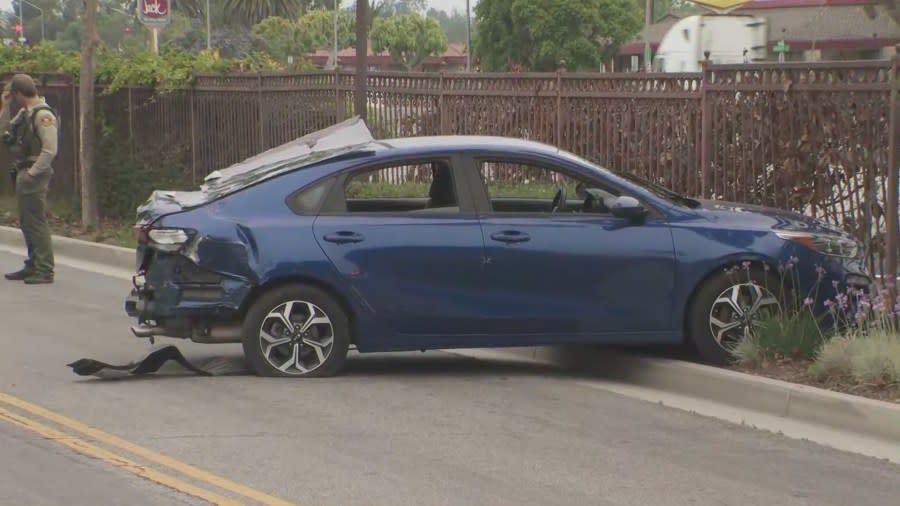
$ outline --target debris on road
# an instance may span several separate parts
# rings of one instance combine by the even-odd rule
[[[204,376],[243,375],[250,372],[246,365],[242,363],[238,364],[233,360],[222,357],[216,357],[206,360],[200,367],[189,362],[175,345],[164,345],[153,348],[139,360],[123,365],[113,365],[92,359],[81,359],[68,365],[79,376],[94,376],[100,378],[117,378],[150,374],[158,372],[168,362],[174,362],[186,370],[198,375]]]

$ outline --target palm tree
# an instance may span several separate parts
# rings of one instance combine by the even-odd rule
[[[228,22],[233,23],[247,25],[253,25],[271,16],[279,16],[294,19],[301,13],[304,3],[302,0],[225,0],[225,10]]]

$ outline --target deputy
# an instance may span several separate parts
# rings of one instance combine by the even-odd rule
[[[28,257],[22,270],[4,275],[7,280],[23,281],[27,284],[49,284],[54,282],[54,257],[46,210],[48,188],[54,171],[51,165],[57,154],[58,144],[58,119],[54,111],[38,93],[34,80],[26,75],[20,74],[14,76],[3,90],[0,114],[0,130],[4,144],[15,158],[14,179],[20,226],[26,243]],[[22,107],[10,122],[12,102]]]

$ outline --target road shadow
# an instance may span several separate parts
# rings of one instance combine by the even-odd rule
[[[424,352],[404,352],[363,354],[352,352],[339,376],[348,379],[371,377],[469,377],[550,376],[577,378],[610,378],[622,376],[622,368],[630,365],[622,358],[661,358],[693,362],[699,361],[696,352],[687,347],[669,346],[615,347],[589,345],[551,347],[554,365],[548,365],[513,356],[493,356],[475,357],[456,354],[451,350],[439,350]],[[82,358],[81,368],[72,367],[87,383],[100,382],[147,381],[172,379],[256,376],[240,353],[229,355],[194,355],[185,358],[175,346],[169,345],[166,350],[149,352],[142,358],[124,365],[114,365]]]

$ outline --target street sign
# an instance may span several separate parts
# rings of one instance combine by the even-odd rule
[[[773,52],[777,53],[779,58],[779,62],[781,63],[785,62],[785,53],[790,51],[790,46],[786,44],[782,38],[773,48]]]
[[[139,0],[137,4],[138,14],[139,21],[146,26],[151,27],[163,27],[171,23],[171,13],[169,0]]]

